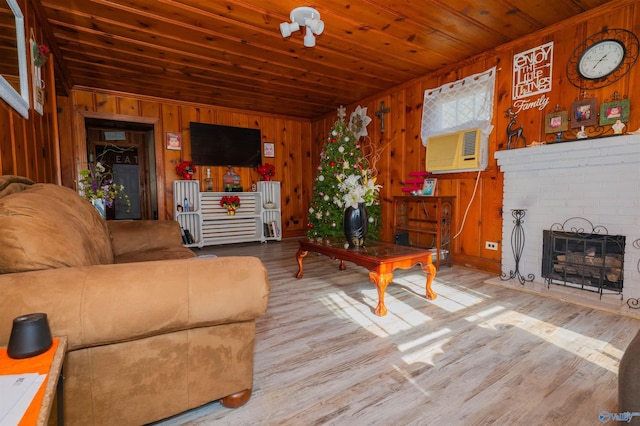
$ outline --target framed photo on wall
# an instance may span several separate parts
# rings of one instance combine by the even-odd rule
[[[169,150],[181,150],[181,133],[167,132],[166,135],[166,149]]]
[[[599,125],[612,125],[618,120],[624,123],[629,122],[630,108],[630,104],[629,99],[623,99],[601,104]]]
[[[275,144],[272,142],[266,142],[265,141],[263,151],[265,159],[266,158],[271,158],[275,157]]]
[[[579,101],[573,102],[571,108],[571,128],[579,128],[582,126],[591,126],[597,124],[597,102],[596,97]]]
[[[435,178],[429,178],[424,180],[423,191],[423,196],[434,196],[435,194],[437,179]]]
[[[556,133],[568,130],[568,111],[558,111],[545,115],[545,133]]]

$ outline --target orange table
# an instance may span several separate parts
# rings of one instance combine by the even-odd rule
[[[316,243],[306,239],[299,240],[299,246],[296,257],[299,268],[295,278],[303,278],[303,259],[309,252],[313,252],[328,256],[332,259],[341,259],[340,270],[346,269],[344,261],[349,261],[370,270],[369,276],[371,281],[375,284],[379,299],[375,312],[379,316],[387,315],[387,309],[384,303],[384,297],[387,286],[393,280],[393,271],[398,268],[409,269],[420,264],[422,269],[427,275],[425,289],[427,299],[435,299],[437,296],[430,286],[436,274],[436,268],[432,262],[433,253],[428,250],[380,242],[370,242],[365,247],[355,248],[344,248],[345,238],[329,238],[320,243]]]
[[[56,392],[57,389],[60,390],[62,382],[59,382],[67,344],[66,336],[58,338],[54,338],[52,347],[45,353],[30,358],[20,359],[13,359],[8,356],[6,348],[0,348],[0,375],[35,373],[43,374],[47,374],[47,377],[37,393],[28,409],[20,422],[19,426],[45,425],[47,424]],[[61,421],[62,415],[62,395],[58,395],[58,416]]]

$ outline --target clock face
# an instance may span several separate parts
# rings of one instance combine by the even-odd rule
[[[578,61],[578,72],[582,78],[593,80],[600,79],[616,71],[623,62],[625,58],[626,51],[624,45],[620,42],[616,40],[601,40],[585,50]]]
[[[638,37],[632,32],[625,29],[615,28],[609,28],[590,36],[575,48],[569,57],[566,66],[566,74],[569,82],[581,90],[591,90],[605,87],[617,81],[627,74],[634,65],[640,55]]]

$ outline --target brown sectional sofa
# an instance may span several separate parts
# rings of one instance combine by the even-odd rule
[[[266,312],[269,290],[268,273],[259,259],[252,257],[200,258],[182,245],[178,224],[172,221],[104,221],[90,204],[70,189],[52,184],[34,184],[26,179],[13,176],[0,176],[0,346],[7,346],[13,318],[29,313],[47,312],[53,336],[67,336],[68,346],[64,367],[64,420],[67,425],[137,425],[159,420],[218,399],[228,406],[238,406],[247,402],[252,390],[255,319]]]

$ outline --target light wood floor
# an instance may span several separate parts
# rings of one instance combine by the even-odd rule
[[[378,297],[365,269],[347,263],[347,271],[337,271],[338,262],[312,253],[305,258],[304,279],[294,279],[296,240],[278,242],[207,247],[202,254],[259,256],[269,269],[271,292],[268,312],[257,321],[253,396],[245,406],[229,410],[216,402],[160,423],[164,425],[475,425],[598,425],[600,411],[617,411],[617,366],[626,346],[640,328],[639,320],[485,283],[492,276],[459,268],[442,268],[432,285],[439,297],[432,301],[424,299],[425,275],[417,268],[397,272],[387,290],[386,303],[389,314],[379,318],[373,313]]]

